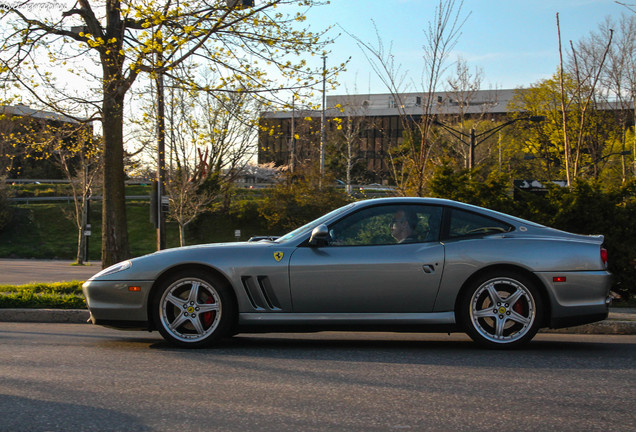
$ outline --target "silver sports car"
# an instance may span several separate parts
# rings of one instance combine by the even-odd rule
[[[607,252],[602,246],[604,236],[586,236],[563,232],[497,212],[448,200],[421,198],[388,198],[357,202],[338,209],[277,239],[269,237],[242,243],[212,244],[170,249],[119,263],[93,276],[83,286],[93,324],[125,328],[157,330],[170,342],[185,347],[207,346],[222,338],[241,332],[346,330],[423,331],[464,331],[475,341],[488,347],[514,347],[528,342],[541,327],[559,328],[602,320],[608,315],[610,275],[607,270]]]

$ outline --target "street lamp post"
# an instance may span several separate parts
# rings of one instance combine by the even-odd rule
[[[475,159],[475,150],[477,146],[485,141],[493,135],[508,126],[518,121],[526,120],[533,122],[541,122],[545,120],[545,116],[529,116],[511,120],[500,125],[480,133],[476,133],[474,128],[470,129],[469,133],[466,133],[453,128],[437,120],[432,121],[434,124],[441,127],[469,147],[468,170],[472,171]]]

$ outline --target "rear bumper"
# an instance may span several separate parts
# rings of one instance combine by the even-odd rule
[[[560,328],[586,324],[603,320],[607,318],[610,304],[609,291],[611,284],[611,274],[606,271],[583,271],[579,272],[554,272],[536,273],[548,289],[549,305],[550,313],[546,325],[552,328]],[[564,282],[555,282],[556,277],[566,277]]]
[[[608,313],[599,313],[597,314],[584,314],[566,317],[553,318],[550,324],[550,328],[555,329],[567,327],[570,327],[587,324],[605,320],[608,316]]]

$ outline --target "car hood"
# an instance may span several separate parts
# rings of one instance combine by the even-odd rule
[[[162,272],[176,265],[199,264],[210,266],[225,266],[229,263],[243,263],[250,259],[251,255],[261,255],[265,249],[281,248],[273,242],[261,241],[259,242],[244,242],[218,243],[197,245],[166,249],[119,263],[104,270],[93,276],[88,280],[154,280]]]

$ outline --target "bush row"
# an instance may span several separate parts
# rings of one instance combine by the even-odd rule
[[[636,181],[627,182],[619,187],[605,189],[599,182],[587,180],[576,180],[569,189],[553,183],[545,183],[545,190],[534,192],[516,190],[510,194],[509,180],[501,174],[493,172],[483,177],[471,176],[466,172],[457,172],[447,167],[441,167],[436,173],[431,185],[433,195],[491,208],[558,229],[579,234],[601,234],[605,236],[605,244],[609,257],[609,269],[613,274],[613,290],[626,298],[636,295]]]
[[[609,269],[614,274],[613,290],[627,297],[636,293],[636,181],[628,182],[619,187],[606,188],[598,182],[578,180],[569,189],[547,182],[545,189],[537,194],[516,190],[512,194],[509,178],[497,172],[486,173],[458,171],[446,166],[440,166],[430,182],[430,195],[487,207],[559,229],[582,234],[603,234],[609,255]],[[241,229],[241,241],[253,235],[280,235],[352,200],[340,189],[312,187],[309,182],[296,181],[284,183],[263,193],[236,195],[230,207],[204,214],[187,228],[188,244],[228,241],[235,241],[234,230]],[[73,259],[76,235],[71,223],[66,228],[59,218],[51,215],[60,213],[56,206],[45,215],[14,218],[11,227],[1,233],[0,255],[28,258],[37,252],[48,251],[44,258],[51,258],[54,250],[58,258]],[[131,242],[135,246],[133,256],[154,251],[154,230],[148,219],[148,203],[131,203],[128,214]],[[93,260],[99,257],[99,207],[95,205],[93,222],[94,232],[91,243]],[[169,238],[176,238],[176,226],[169,227]],[[173,239],[168,242],[170,247],[177,245]],[[55,226],[50,226],[49,221],[55,221]]]

